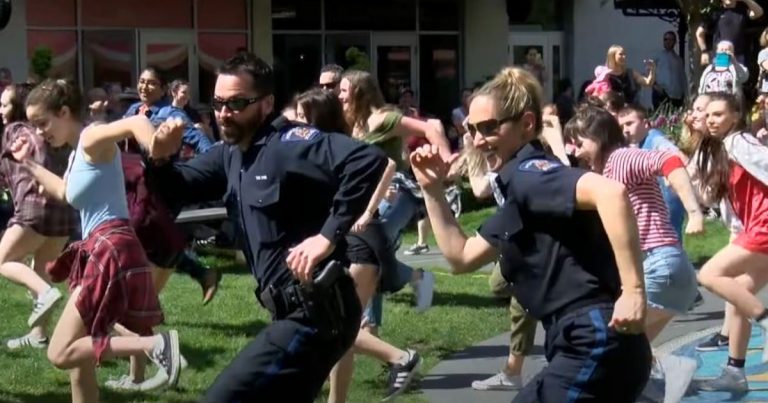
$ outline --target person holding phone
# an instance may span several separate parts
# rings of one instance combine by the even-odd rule
[[[730,41],[734,46],[734,54],[739,62],[744,63],[745,50],[747,45],[745,31],[748,20],[755,20],[761,17],[764,11],[760,5],[754,0],[720,0],[721,8],[715,10],[703,24],[696,29],[696,41],[701,53],[701,65],[705,66],[710,64],[712,60],[709,51],[708,45],[717,44],[723,41]],[[707,37],[711,34],[712,42],[707,43]]]
[[[733,43],[728,41],[720,41],[717,46],[717,51],[711,64],[703,71],[700,81],[698,94],[728,93],[741,96],[743,92],[743,85],[749,79],[748,68],[737,61],[735,55],[735,49]]]

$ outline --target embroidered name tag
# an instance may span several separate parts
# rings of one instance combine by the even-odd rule
[[[519,170],[523,171],[532,172],[546,172],[562,167],[561,163],[545,159],[531,159],[523,162],[519,165]]]

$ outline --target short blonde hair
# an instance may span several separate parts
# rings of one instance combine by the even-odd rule
[[[494,78],[486,83],[473,94],[473,98],[479,96],[489,96],[497,102],[497,117],[510,117],[519,118],[526,112],[530,111],[535,115],[536,119],[535,129],[537,134],[542,131],[542,110],[543,90],[537,79],[526,70],[516,67],[505,67]]]
[[[606,56],[605,66],[611,69],[616,69],[616,55],[625,49],[620,45],[611,45],[608,49]]]

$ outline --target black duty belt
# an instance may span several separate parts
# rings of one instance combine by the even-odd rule
[[[312,311],[312,306],[313,302],[320,298],[326,297],[330,294],[335,297],[339,294],[334,289],[339,278],[346,275],[346,270],[338,261],[331,261],[313,281],[312,283],[304,285],[298,284],[294,284],[283,287],[275,287],[271,285],[267,287],[257,296],[263,306],[273,314],[274,318],[283,318],[294,312],[302,309],[308,312]]]
[[[592,305],[607,304],[612,304],[616,301],[608,296],[598,296],[575,301],[570,303],[557,311],[542,318],[541,323],[547,327],[552,325],[571,313],[581,309]]]

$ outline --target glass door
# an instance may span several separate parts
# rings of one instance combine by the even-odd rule
[[[374,33],[371,37],[373,73],[377,78],[387,103],[397,104],[402,90],[409,89],[413,91],[414,99],[414,106],[418,106],[419,92],[418,80],[417,47],[418,37],[414,34]]]
[[[196,43],[194,32],[177,32],[142,30],[139,34],[140,39],[139,44],[140,57],[139,62],[140,70],[147,66],[153,66],[162,72],[169,83],[176,79],[184,79],[189,81],[192,89],[192,104],[197,103],[199,95]]]
[[[543,89],[546,103],[552,102],[557,84],[562,77],[563,71],[564,50],[562,45],[563,41],[562,32],[511,32],[509,42],[509,62],[513,65],[525,68],[536,76],[541,82]]]

